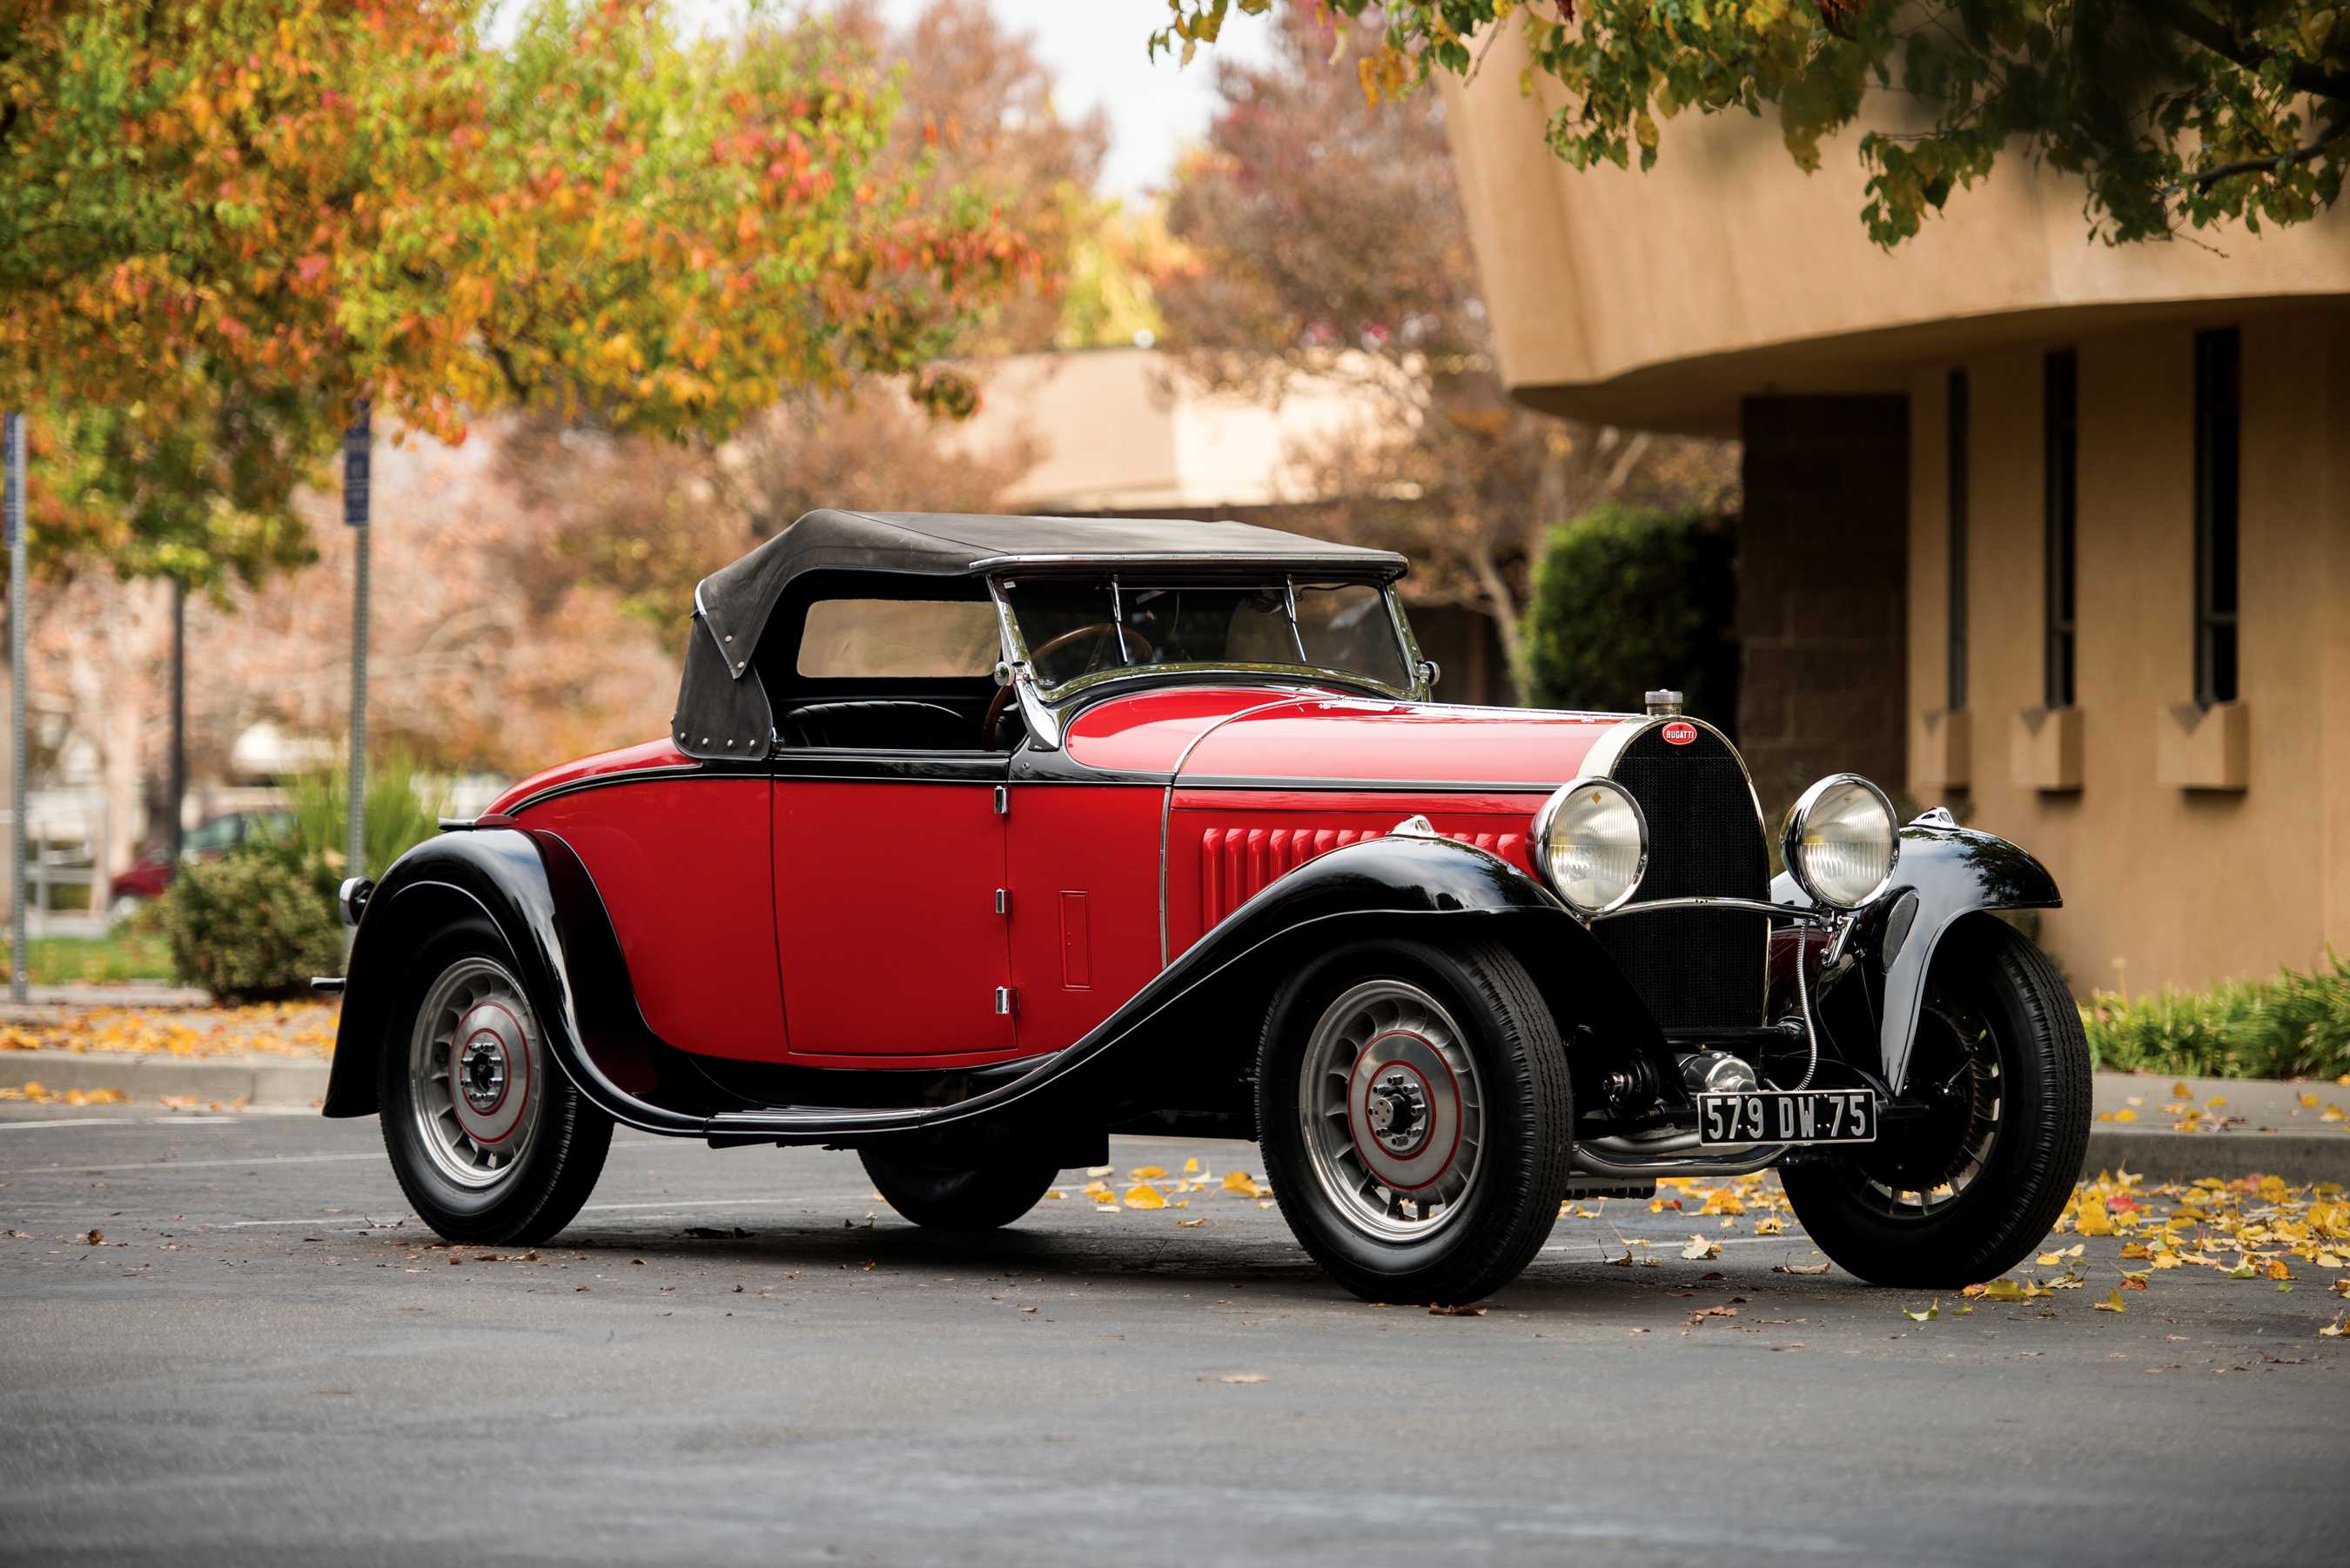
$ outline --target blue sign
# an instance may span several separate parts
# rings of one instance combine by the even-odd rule
[[[0,547],[14,549],[24,525],[25,441],[22,414],[11,413],[0,419],[0,449],[5,449],[5,495],[0,497],[0,514],[5,514],[5,528],[0,530]]]
[[[369,471],[371,439],[369,412],[362,404],[357,418],[344,436],[345,470],[343,485],[344,518],[347,526],[357,528],[369,525]]]

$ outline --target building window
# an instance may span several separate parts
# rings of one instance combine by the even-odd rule
[[[1964,369],[1953,369],[1948,376],[1946,457],[1947,472],[1948,578],[1946,591],[1946,708],[1955,711],[1967,707],[1969,667],[1968,654],[1969,433],[1970,410],[1968,377]]]
[[[2043,705],[2051,710],[2072,707],[2076,698],[2076,633],[2077,367],[2075,352],[2068,349],[2048,354],[2044,363],[2044,539],[2045,543]]]
[[[2202,708],[2236,700],[2239,690],[2239,538],[2241,379],[2240,334],[2231,328],[2198,333],[2196,340],[2195,396],[2196,700]]]

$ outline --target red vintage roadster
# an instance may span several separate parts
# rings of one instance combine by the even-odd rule
[[[1866,1279],[1910,1285],[1970,1282],[2006,1270],[2047,1233],[2074,1182],[2087,1139],[2089,1065],[2076,1012],[2049,961],[1993,911],[2057,905],[2051,876],[2023,850],[1933,812],[1901,826],[1879,788],[1848,774],[1815,784],[1789,812],[1774,884],[1756,794],[1731,744],[1662,691],[1636,714],[1443,706],[1398,598],[1402,557],[1241,524],[860,514],[818,510],[700,586],[671,732],[539,774],[343,895],[354,940],[327,1116],[380,1114],[391,1162],[418,1214],[448,1239],[491,1245],[546,1240],[573,1219],[597,1179],[615,1123],[724,1145],[853,1147],[894,1209],[919,1224],[984,1229],[1024,1215],[1063,1168],[1104,1162],[1116,1130],[1253,1138],[1297,1239],[1346,1287],[1375,1300],[1465,1302],[1502,1287],[1538,1251],[1565,1199],[1778,1167],[1801,1223],[1833,1259]]]

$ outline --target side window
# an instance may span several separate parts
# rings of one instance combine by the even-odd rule
[[[797,653],[797,674],[812,680],[877,680],[962,679],[991,676],[999,650],[997,621],[992,605],[983,602],[897,599],[837,598],[818,601],[809,606]]]

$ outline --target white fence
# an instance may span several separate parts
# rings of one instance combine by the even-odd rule
[[[99,882],[99,846],[106,841],[107,803],[99,791],[60,789],[28,791],[26,886],[27,929],[31,936],[102,934],[106,927],[105,891]],[[4,848],[0,848],[0,926],[4,926],[12,869]],[[0,846],[13,834],[14,814],[0,800]]]

